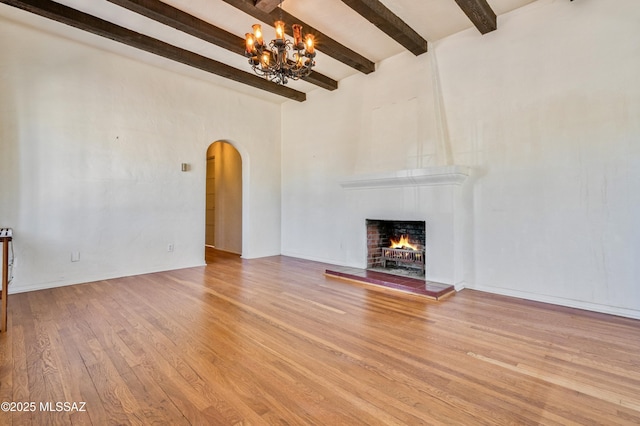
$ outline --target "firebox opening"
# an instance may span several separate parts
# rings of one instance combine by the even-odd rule
[[[425,264],[426,228],[425,221],[378,220],[366,219],[367,235],[367,269],[407,276],[425,278]]]

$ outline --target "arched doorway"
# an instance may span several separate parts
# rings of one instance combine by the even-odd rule
[[[242,255],[242,224],[243,216],[242,211],[243,207],[242,198],[243,191],[242,184],[242,158],[237,149],[229,143],[224,141],[218,141],[211,144],[207,150],[206,200],[205,249],[205,259],[208,263],[211,259],[210,254],[216,251],[220,251],[238,255]]]

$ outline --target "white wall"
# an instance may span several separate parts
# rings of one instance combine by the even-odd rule
[[[475,167],[481,176],[475,184],[475,287],[502,293],[632,315],[640,317],[640,222],[640,87],[640,2],[629,0],[607,2],[591,0],[569,1],[541,0],[500,20],[498,31],[481,38],[468,31],[446,39],[437,45],[443,90],[455,160]]]
[[[361,200],[339,186],[341,179],[360,174],[452,163],[473,167],[472,217],[466,239],[472,261],[466,286],[489,291],[640,318],[639,258],[640,254],[640,166],[640,47],[639,38],[640,4],[634,0],[619,0],[615,2],[540,0],[499,19],[499,30],[482,37],[474,28],[431,45],[429,53],[416,57],[404,53],[381,64],[371,76],[356,76],[342,81],[337,92],[314,92],[303,105],[283,105],[283,253],[340,264],[361,266],[365,255],[353,238],[360,238],[361,204],[378,202],[377,210],[387,210],[386,199],[378,195]],[[414,209],[415,191],[397,195],[401,216]],[[300,133],[299,123],[315,123],[314,132]]]
[[[336,263],[360,266],[366,262],[366,255],[358,239],[365,230],[364,218],[357,212],[359,202],[350,199],[354,194],[341,189],[340,180],[359,174],[390,171],[442,164],[437,146],[439,126],[435,117],[429,58],[426,54],[417,58],[408,52],[379,64],[376,72],[366,76],[354,76],[341,81],[338,90],[332,92],[315,91],[308,95],[308,100],[302,104],[284,103],[283,108],[283,149],[282,168],[283,178],[282,245],[284,254]],[[311,132],[300,131],[301,126],[314,128]],[[368,217],[372,219],[385,219],[381,217]],[[415,218],[405,220],[425,220]]]
[[[250,258],[280,253],[280,106],[213,86],[206,82],[165,71],[2,19],[0,23],[0,176],[0,226],[13,227],[16,261],[13,292],[203,264],[206,149],[215,140],[227,140],[236,146],[243,157],[244,213],[243,255]],[[242,119],[249,112],[255,118],[249,127]],[[180,172],[181,162],[190,163],[190,172]],[[73,251],[80,252],[80,262],[70,262]],[[174,253],[167,252],[167,244],[174,243]]]

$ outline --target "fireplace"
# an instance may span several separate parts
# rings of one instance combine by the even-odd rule
[[[367,249],[367,269],[380,270],[391,273],[421,277],[425,277],[425,221],[380,220],[366,219]]]
[[[428,237],[423,243],[425,250],[425,273],[421,280],[454,285],[460,290],[474,280],[473,258],[473,182],[471,168],[459,165],[447,165],[355,175],[346,177],[339,183],[347,192],[345,196],[349,201],[349,208],[345,213],[345,220],[356,227],[345,242],[345,258],[341,261],[358,268],[382,268],[381,255],[376,255],[375,251],[382,250],[369,247],[366,236],[361,235],[370,231],[360,227],[365,219],[395,219],[417,221],[428,220]],[[377,263],[372,258],[380,259]]]

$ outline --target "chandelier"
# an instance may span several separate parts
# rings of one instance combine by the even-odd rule
[[[297,24],[292,25],[293,35],[293,42],[285,38],[285,24],[281,19],[274,23],[276,38],[267,44],[264,43],[261,25],[256,23],[252,27],[253,33],[246,33],[245,43],[246,45],[245,54],[249,59],[248,61],[255,73],[275,83],[283,85],[287,84],[288,80],[297,80],[310,74],[315,63],[314,59],[315,55],[314,39],[312,35],[307,35],[303,42],[302,31],[302,26]]]

